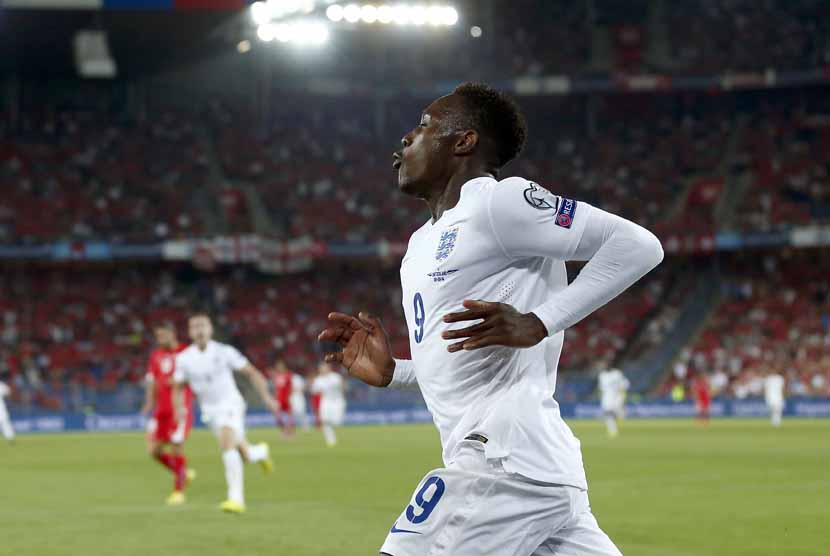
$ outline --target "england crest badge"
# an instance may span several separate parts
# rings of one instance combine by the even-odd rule
[[[437,262],[442,262],[449,257],[455,246],[459,231],[459,227],[454,227],[444,230],[441,234],[435,256]]]

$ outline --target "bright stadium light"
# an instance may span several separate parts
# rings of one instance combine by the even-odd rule
[[[329,39],[329,31],[325,24],[317,22],[302,22],[274,24],[272,41],[274,39],[282,43],[290,43],[303,46],[308,45],[318,46],[323,44]]]
[[[377,9],[374,5],[368,4],[361,7],[361,18],[364,22],[369,24],[374,23],[377,19]]]
[[[435,27],[455,25],[459,19],[459,13],[453,6],[434,4],[398,4],[394,5],[384,4],[379,5],[350,3],[345,6],[332,0],[325,11],[327,19],[333,22],[345,21],[351,23],[356,23],[360,22],[370,24],[374,23],[422,26],[428,24]],[[271,3],[276,0],[267,0]]]
[[[328,28],[324,24],[318,23],[309,23],[307,24],[299,24],[298,29],[301,33],[301,38],[297,39],[302,43],[306,43],[314,45],[322,45],[328,40],[329,36]]]
[[[284,4],[279,0],[266,0],[266,4],[268,8],[269,14],[272,19],[281,18],[284,14]]]
[[[410,10],[409,6],[405,5],[398,5],[393,8],[393,21],[397,24],[402,25],[407,25],[410,21]]]
[[[419,26],[424,25],[427,20],[427,10],[422,6],[413,6],[410,10],[410,14],[409,14],[412,24]]]
[[[291,25],[286,24],[282,24],[275,27],[275,38],[280,42],[286,43],[292,41],[294,37],[294,31]]]
[[[472,26],[470,29],[470,33],[473,38],[477,38],[481,37],[483,32],[481,27],[477,26]]]
[[[344,10],[342,6],[338,4],[332,4],[327,8],[326,13],[328,19],[334,22],[340,22],[344,17]]]
[[[344,9],[344,19],[351,23],[355,23],[359,21],[361,16],[361,11],[360,7],[356,4],[348,4]]]
[[[437,26],[445,24],[446,16],[445,12],[445,8],[438,6],[431,6],[427,9],[426,16],[427,21],[430,25]]]
[[[251,42],[248,40],[241,40],[237,45],[237,50],[240,54],[244,54],[250,51],[251,49]]]
[[[265,42],[269,42],[273,41],[276,37],[277,32],[276,28],[273,24],[269,23],[264,24],[259,26],[257,30],[257,35],[259,39]]]
[[[380,23],[384,24],[388,24],[392,22],[394,17],[394,13],[392,7],[387,5],[381,5],[378,9],[377,14],[377,18]]]
[[[271,15],[269,7],[264,2],[256,1],[251,6],[251,16],[253,20],[257,25],[261,25],[270,21]]]

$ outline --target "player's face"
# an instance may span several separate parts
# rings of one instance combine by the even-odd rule
[[[211,321],[206,317],[199,316],[189,319],[189,336],[194,343],[201,344],[205,344],[212,338],[213,330]]]
[[[453,145],[456,139],[456,134],[449,124],[452,111],[460,109],[459,100],[450,95],[438,99],[425,109],[417,126],[402,138],[403,149],[395,153],[393,167],[397,170],[399,187],[406,194],[424,198],[436,185],[445,183],[452,174],[453,152]]]
[[[175,341],[175,335],[174,331],[168,328],[161,327],[155,329],[155,337],[156,341],[159,346],[171,346]]]

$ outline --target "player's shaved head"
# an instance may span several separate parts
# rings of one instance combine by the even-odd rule
[[[457,131],[471,129],[479,133],[480,139],[480,147],[484,149],[487,160],[497,171],[519,155],[523,149],[527,138],[527,125],[526,120],[520,109],[513,99],[483,83],[466,82],[460,85],[454,90],[451,96],[459,99],[460,110],[451,110],[445,124],[451,126]]]

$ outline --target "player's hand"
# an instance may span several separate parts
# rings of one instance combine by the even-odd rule
[[[318,337],[319,341],[335,342],[341,346],[343,351],[325,354],[325,361],[332,363],[340,363],[347,369],[350,375],[372,386],[385,387],[391,382],[394,372],[395,363],[392,354],[388,336],[379,319],[363,311],[356,317],[335,312],[328,315],[330,326],[321,332]]]
[[[464,328],[443,332],[441,337],[447,340],[462,340],[451,344],[447,348],[450,353],[464,350],[473,350],[489,346],[503,346],[519,348],[533,347],[548,336],[547,329],[538,317],[532,313],[522,314],[509,304],[472,300],[466,300],[462,303],[466,310],[445,315],[442,321],[449,323],[472,321],[482,321]]]

